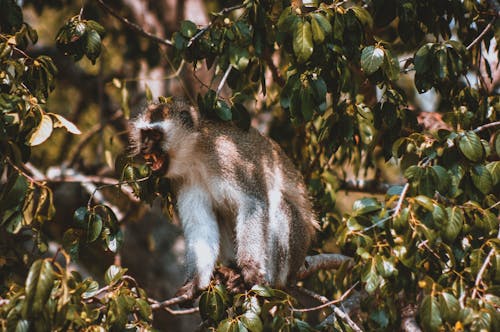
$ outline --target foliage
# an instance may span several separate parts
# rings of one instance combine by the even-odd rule
[[[500,142],[498,90],[484,82],[495,81],[498,63],[489,62],[485,54],[495,39],[497,47],[490,50],[498,62],[500,35],[497,1],[452,0],[294,1],[247,0],[211,14],[211,23],[203,27],[184,19],[168,41],[170,65],[179,66],[186,62],[214,69],[214,78],[220,78],[220,86],[197,95],[198,108],[208,116],[247,128],[258,109],[248,112],[255,98],[275,115],[270,134],[280,142],[300,166],[314,196],[322,230],[314,250],[321,253],[331,247],[355,259],[352,267],[344,265],[335,271],[321,271],[304,281],[304,285],[327,297],[336,299],[358,282],[356,293],[363,294],[359,312],[353,319],[363,330],[400,330],[405,307],[417,306],[416,321],[423,330],[500,330],[500,245],[499,236]],[[150,329],[153,315],[147,294],[119,267],[112,264],[105,276],[106,287],[69,270],[69,261],[77,261],[81,248],[94,247],[103,252],[117,252],[123,239],[119,218],[107,204],[93,204],[91,195],[87,205],[75,210],[73,221],[60,226],[63,234],[53,240],[62,246],[52,258],[48,256],[47,224],[55,215],[53,192],[49,184],[35,179],[29,171],[33,148],[55,135],[54,128],[63,127],[71,134],[80,134],[79,128],[60,114],[48,110],[47,99],[55,88],[57,68],[49,55],[31,55],[39,33],[23,20],[23,11],[14,0],[0,0],[0,291],[0,326],[7,331],[87,329],[94,330]],[[287,293],[258,286],[243,294],[229,294],[222,285],[214,284],[200,297],[199,310],[206,327],[219,331],[312,330],[338,331],[351,329],[340,317],[311,328],[306,316],[292,309],[298,304]],[[80,14],[60,22],[60,31],[52,37],[60,50],[77,61],[87,57],[93,65],[100,62],[104,38],[125,38],[128,48],[122,60],[138,64],[143,56],[152,67],[158,59],[157,39],[139,40],[138,34],[124,34],[90,3]],[[335,205],[339,191],[345,190],[347,174],[372,174],[377,183],[385,181],[380,175],[390,165],[397,166],[405,181],[391,184],[382,196],[371,189],[341,216]],[[158,195],[168,199],[168,184],[151,176],[148,168],[116,154],[116,171],[121,185],[129,185],[140,199],[151,204]],[[418,94],[433,90],[440,96],[435,110],[441,120],[438,130],[418,122]],[[120,91],[114,97],[128,115],[130,84],[115,75],[109,79]],[[67,1],[25,1],[39,13],[46,7],[75,10]],[[222,98],[221,88],[225,83],[232,90],[230,98]],[[87,10],[93,19],[84,19]]]

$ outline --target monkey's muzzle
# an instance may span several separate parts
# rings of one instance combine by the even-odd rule
[[[165,168],[167,164],[167,155],[165,154],[159,155],[161,154],[152,153],[148,153],[150,154],[144,154],[143,156],[146,161],[146,162],[151,168],[153,172],[158,172]]]

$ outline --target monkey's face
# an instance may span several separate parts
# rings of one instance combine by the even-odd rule
[[[146,161],[154,172],[162,175],[166,174],[172,157],[181,149],[185,142],[186,137],[195,131],[195,117],[189,105],[181,101],[174,100],[170,103],[150,105],[138,118],[131,123],[132,126],[130,136],[133,151],[132,155],[141,155]]]
[[[144,158],[154,172],[165,172],[168,167],[168,154],[163,150],[164,142],[164,133],[160,129],[154,128],[147,129],[140,129],[140,153]]]

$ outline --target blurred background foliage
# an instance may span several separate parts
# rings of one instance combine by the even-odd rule
[[[289,1],[252,0],[240,1],[161,0],[30,1],[0,0],[0,327],[6,331],[90,330],[193,330],[197,328],[225,331],[341,331],[358,330],[381,331],[500,331],[500,242],[499,238],[500,148],[500,77],[499,56],[500,26],[498,1],[454,0]],[[247,128],[251,125],[278,141],[305,176],[322,228],[310,253],[339,253],[351,258],[334,270],[321,270],[298,284],[315,293],[302,302],[281,291],[258,287],[237,296],[215,282],[199,299],[199,312],[166,310],[158,301],[171,297],[183,281],[183,241],[178,224],[164,221],[169,215],[168,183],[150,176],[149,169],[127,159],[127,121],[148,103],[171,95],[187,97],[209,117]],[[342,305],[309,312],[296,311],[296,306],[311,307],[311,298],[321,302],[340,298]]]

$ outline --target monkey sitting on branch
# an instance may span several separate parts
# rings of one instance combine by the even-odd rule
[[[201,291],[208,287],[218,259],[227,263],[232,262],[237,265],[246,285],[265,284],[282,289],[294,282],[303,263],[312,238],[318,226],[302,176],[276,142],[262,135],[255,129],[243,130],[230,123],[204,119],[197,109],[180,99],[173,99],[169,102],[150,105],[131,125],[131,138],[134,155],[141,155],[150,165],[154,173],[169,179],[176,202],[176,211],[183,227],[186,245],[187,282],[178,293],[191,300]]]

